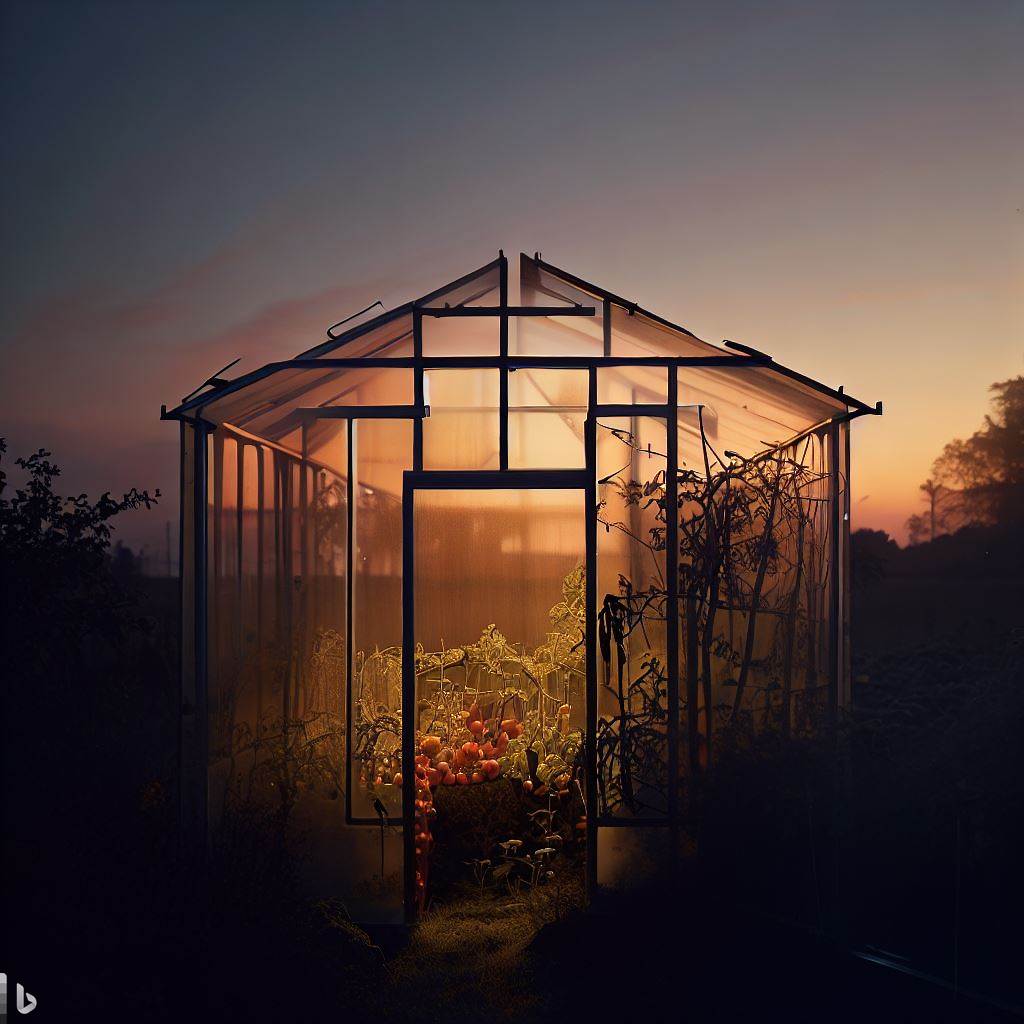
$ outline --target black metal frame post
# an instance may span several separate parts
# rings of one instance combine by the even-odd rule
[[[405,472],[403,480],[402,517],[403,525],[402,570],[402,732],[401,755],[403,783],[402,788],[403,855],[403,901],[405,920],[410,923],[415,917],[417,903],[416,892],[416,866],[414,829],[415,809],[415,620],[415,595],[413,578],[415,563],[415,524],[414,489],[410,472]]]
[[[208,511],[208,432],[207,425],[198,420],[194,426],[194,526],[193,530],[194,552],[195,676],[194,680],[195,690],[194,712],[197,732],[195,778],[195,811],[197,818],[197,839],[201,839],[200,850],[205,853],[208,840],[209,828],[207,805],[208,789],[209,702],[208,683],[208,535],[207,531]]]
[[[504,364],[499,372],[499,468],[507,471],[509,463],[509,424],[508,420],[509,392],[508,367]],[[499,256],[500,264],[500,289],[499,356],[503,361],[508,359],[509,331],[508,288],[508,263],[502,252]]]
[[[828,428],[829,476],[830,489],[829,508],[830,543],[829,576],[829,673],[828,708],[830,721],[834,724],[838,718],[840,675],[840,646],[839,641],[841,601],[840,554],[840,532],[842,528],[840,518],[839,443],[839,424],[834,424]]]
[[[585,623],[586,637],[586,688],[585,785],[587,818],[585,891],[588,902],[592,901],[597,891],[598,874],[597,851],[598,830],[597,753],[596,747],[598,712],[597,669],[597,492],[596,415],[598,391],[596,367],[590,367],[588,377],[588,413],[585,421],[586,509]]]
[[[413,320],[414,358],[413,364],[414,374],[414,404],[421,409],[425,404],[425,397],[422,322],[422,312],[418,309],[413,309]],[[418,471],[423,469],[423,424],[421,419],[416,419],[413,425],[413,469]]]
[[[354,579],[357,500],[355,481],[357,430],[357,420],[349,420],[347,424],[346,453],[346,623],[345,644],[346,672],[345,707],[345,728],[346,732],[345,753],[345,819],[347,824],[353,824],[352,804],[353,796],[352,776],[353,754],[353,704],[352,699],[355,663],[353,639],[354,625]]]
[[[679,722],[681,707],[679,696],[679,628],[678,560],[679,556],[678,519],[678,373],[673,369],[668,376],[666,423],[667,441],[666,477],[666,655],[668,662],[668,682],[667,686],[669,775],[668,784],[670,835],[670,862],[674,868],[679,845],[678,829],[680,824],[679,803],[680,762],[679,755]]]

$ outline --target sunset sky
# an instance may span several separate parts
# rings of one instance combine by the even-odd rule
[[[1024,372],[1024,2],[930,3],[679,4],[5,3],[2,15],[2,260],[0,423],[12,456],[44,445],[54,451],[69,491],[161,487],[168,500],[125,525],[124,540],[160,547],[165,520],[177,520],[177,428],[157,417],[213,371],[240,356],[239,373],[310,347],[330,324],[379,298],[390,307],[505,252],[526,250],[637,301],[712,341],[735,338],[867,401],[885,400],[886,416],[858,421],[854,433],[854,526],[882,527],[899,537],[932,461],[947,440],[976,430],[987,407],[989,383]]]

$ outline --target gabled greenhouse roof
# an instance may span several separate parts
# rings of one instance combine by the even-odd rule
[[[508,263],[502,256],[429,293],[369,319],[300,352],[294,359],[271,363],[228,382],[215,377],[164,417],[230,424],[275,441],[299,427],[302,410],[345,404],[347,396],[371,379],[391,380],[390,402],[413,403],[412,368],[465,367],[479,369],[597,368],[629,377],[632,401],[664,402],[664,375],[673,366],[681,372],[680,405],[711,408],[727,439],[737,432],[750,448],[775,442],[849,412],[874,412],[879,410],[782,365],[760,351],[728,341],[721,347],[623,297],[543,261],[539,256],[520,255],[520,306],[508,303]],[[507,323],[517,322],[516,337],[510,340]],[[423,324],[417,352],[416,319]],[[436,324],[448,332],[437,342]],[[490,347],[478,352],[482,334]]]

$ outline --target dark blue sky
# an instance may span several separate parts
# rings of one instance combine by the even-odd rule
[[[712,340],[743,339],[830,383],[887,403],[888,417],[857,430],[858,521],[893,528],[913,509],[916,487],[944,440],[975,428],[986,403],[985,385],[1021,371],[1024,4],[1016,3],[596,4],[211,4],[4,4],[2,25],[2,427],[16,449],[49,445],[69,468],[69,484],[97,489],[160,485],[173,495],[175,430],[156,419],[160,401],[175,402],[209,372],[238,355],[245,369],[308,347],[329,323],[381,296],[390,306],[506,251],[527,249],[634,298]]]

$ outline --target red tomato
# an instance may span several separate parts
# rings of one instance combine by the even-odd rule
[[[459,771],[455,777],[457,784],[461,785],[465,785],[469,784],[469,778],[465,772]]]

